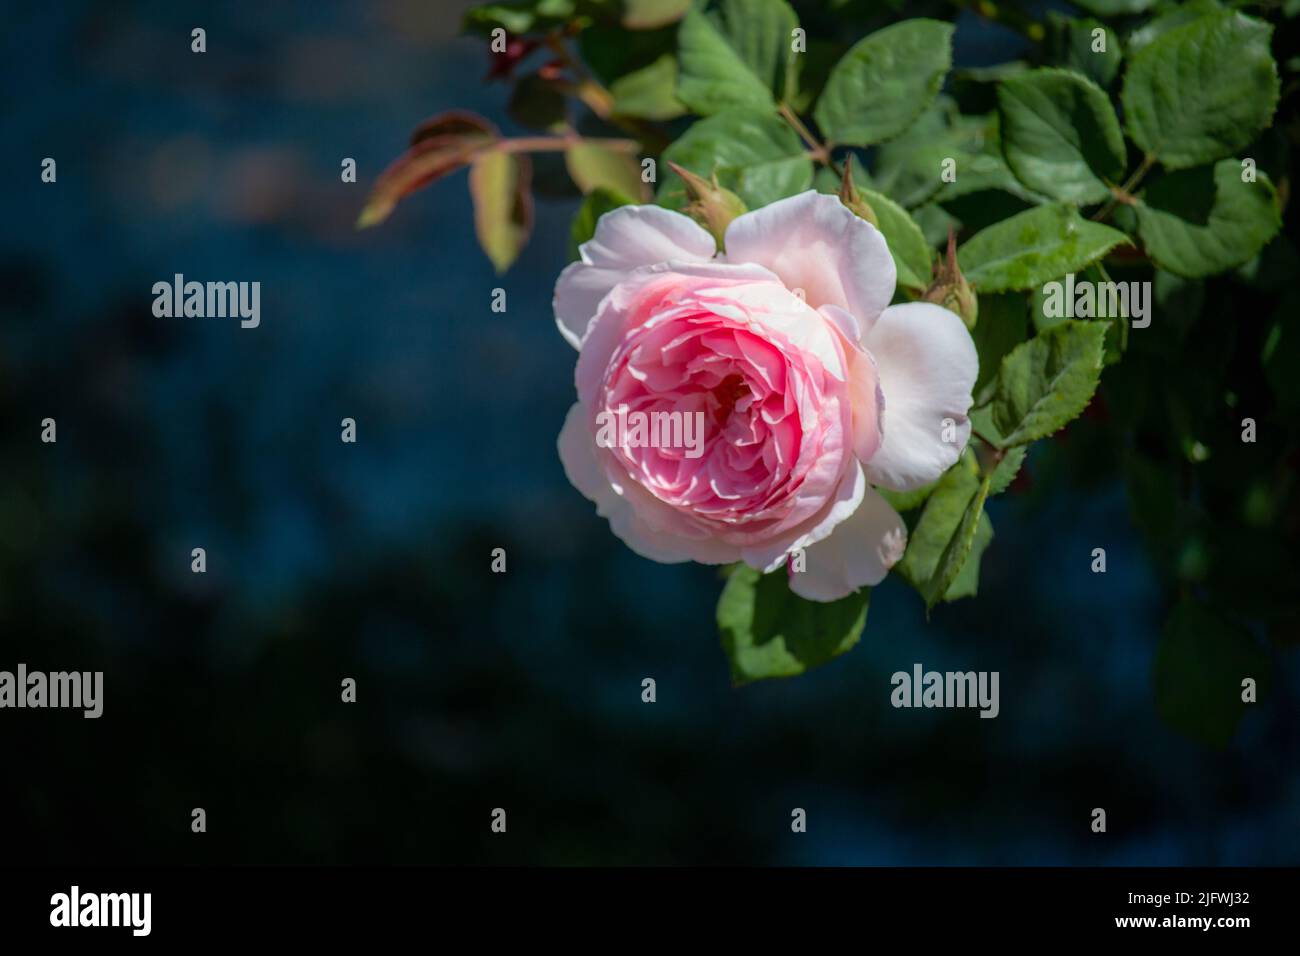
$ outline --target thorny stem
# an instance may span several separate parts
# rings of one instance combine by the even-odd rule
[[[976,430],[972,428],[972,435],[980,440],[990,451],[990,459],[995,467],[1000,463],[1005,455],[1005,450],[1000,448],[991,440]]]
[[[1132,205],[1136,203],[1133,192],[1142,181],[1157,160],[1153,154],[1146,154],[1142,161],[1134,172],[1122,186],[1112,188],[1112,196],[1102,208],[1090,218],[1094,221],[1101,221],[1108,217],[1117,204]]]
[[[779,114],[801,138],[809,149],[813,159],[834,170],[834,165],[831,160],[829,147],[816,139],[794,110],[790,108],[788,104],[782,103],[778,110]]]

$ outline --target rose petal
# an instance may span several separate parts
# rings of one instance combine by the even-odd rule
[[[562,336],[577,349],[605,294],[638,267],[673,260],[700,262],[712,259],[717,245],[711,235],[687,216],[652,205],[618,207],[600,218],[592,239],[580,247],[582,260],[566,267],[557,282],[553,303],[557,325]]]
[[[883,434],[880,447],[866,463],[867,476],[873,484],[900,491],[912,490],[934,481],[958,459],[969,438],[971,425],[967,416],[972,400],[972,390],[978,374],[978,357],[971,337],[958,315],[931,303],[915,302],[888,307],[862,341],[875,360],[884,401]],[[951,429],[953,441],[945,441],[945,431]]]
[[[807,548],[805,571],[789,573],[790,588],[796,594],[812,601],[827,602],[837,600],[864,586],[874,586],[882,581],[890,569],[902,556],[906,547],[907,533],[902,519],[874,489],[867,489],[857,510],[847,519],[836,525],[829,536]]]
[[[611,529],[631,550],[645,558],[661,563],[677,563],[692,561],[708,564],[730,563],[740,559],[737,549],[698,533],[693,538],[688,529],[682,528],[668,532],[652,527],[648,517],[672,522],[677,516],[642,489],[630,484],[621,493],[611,483],[596,457],[598,452],[588,421],[588,410],[580,403],[575,403],[569,410],[557,443],[562,465],[571,484],[597,506],[597,513],[609,521]]]
[[[789,289],[803,289],[807,303],[815,309],[829,304],[849,310],[865,330],[869,329],[894,296],[896,269],[884,237],[874,226],[854,214],[836,197],[811,191],[773,203],[735,219],[724,234],[727,261],[759,263],[774,271]]]
[[[574,378],[581,401],[592,402],[611,356],[626,333],[634,313],[637,322],[668,321],[674,313],[671,307],[659,308],[665,297],[680,297],[699,288],[719,289],[718,295],[726,295],[725,290],[737,283],[757,280],[778,283],[773,274],[757,265],[736,265],[720,262],[691,263],[672,260],[636,269],[619,283],[613,294],[603,298],[582,341]]]
[[[852,461],[825,505],[813,518],[778,538],[745,548],[741,555],[748,565],[768,572],[782,565],[791,549],[809,547],[831,536],[840,524],[850,519],[859,508],[866,495],[875,494],[867,485],[863,471],[856,461]]]
[[[852,410],[852,436],[853,450],[859,461],[868,462],[881,446],[883,431],[884,398],[874,357],[859,345],[860,335],[850,338],[846,337],[843,342],[848,369],[849,394]],[[846,311],[834,306],[825,306],[820,311],[830,319],[843,336],[847,329],[856,329],[857,325]]]

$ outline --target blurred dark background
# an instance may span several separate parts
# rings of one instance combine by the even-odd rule
[[[370,0],[304,4],[6,3],[3,72],[7,225],[0,253],[0,669],[104,670],[104,717],[49,710],[0,711],[0,816],[5,862],[266,862],[950,864],[1280,864],[1300,861],[1297,660],[1276,652],[1273,687],[1221,753],[1184,739],[1158,719],[1150,672],[1170,594],[1132,517],[1114,446],[1090,417],[1031,459],[1026,477],[990,508],[997,536],[983,563],[980,597],[938,608],[928,623],[916,594],[893,578],[873,593],[866,634],[852,653],[800,678],[732,689],[712,616],[721,581],[713,568],[655,565],[630,553],[565,479],[553,445],[572,397],[572,351],[556,334],[549,304],[577,195],[541,196],[534,238],[511,273],[499,280],[476,245],[463,173],[405,202],[381,229],[353,231],[367,188],[423,117],[464,107],[503,122],[509,87],[481,83],[488,65],[482,40],[457,38],[462,3]],[[891,709],[889,676],[914,665],[1001,672],[1001,714]],[[244,331],[234,319],[154,318],[151,286],[180,272],[189,279],[262,282],[262,327]],[[1014,57],[1014,38],[963,14],[957,59],[976,65]],[[489,833],[492,808],[508,810],[508,834]],[[190,573],[191,548],[207,548],[208,573]],[[1090,573],[1092,548],[1107,548],[1108,574]],[[339,442],[341,418],[357,419],[358,443]],[[808,833],[790,833],[791,808],[808,810]],[[340,183],[342,158],[357,159],[359,183]],[[1108,833],[1090,832],[1091,808],[1107,808]],[[189,52],[192,27],[207,29],[207,54]],[[58,160],[57,185],[38,178],[45,156]],[[57,419],[58,444],[40,443],[44,417]],[[490,573],[494,547],[507,549],[508,574]],[[357,679],[358,703],[340,702],[342,678]],[[191,833],[191,808],[207,810],[208,833]],[[641,703],[642,678],[657,680],[658,703]],[[508,291],[508,313],[489,309],[497,285]]]

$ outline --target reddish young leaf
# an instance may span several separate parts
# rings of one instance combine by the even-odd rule
[[[495,127],[480,117],[466,112],[448,112],[432,118],[419,126],[412,134],[410,148],[379,176],[357,221],[357,228],[367,228],[385,220],[400,200],[436,180],[469,164],[475,156],[498,141],[500,137]]]

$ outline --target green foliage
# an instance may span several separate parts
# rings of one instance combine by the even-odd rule
[[[795,14],[783,0],[720,0],[705,7],[695,7],[683,20],[678,37],[681,70],[676,97],[697,115],[709,116],[729,108],[773,109],[777,103],[793,98],[796,90],[799,62],[791,48],[791,33],[798,24]]]
[[[1195,279],[1224,272],[1243,264],[1256,255],[1281,227],[1281,217],[1276,192],[1268,177],[1259,171],[1254,182],[1243,182],[1243,164],[1236,159],[1225,159],[1212,166],[1170,173],[1150,185],[1141,196],[1137,205],[1138,234],[1155,264],[1177,275]]]
[[[572,179],[586,195],[599,187],[625,196],[639,197],[642,189],[639,166],[632,154],[589,142],[579,142],[565,150],[566,166]]]
[[[1103,88],[1108,87],[1119,72],[1123,55],[1119,39],[1114,30],[1092,18],[1077,19],[1065,17],[1051,10],[1047,19],[1047,38],[1045,44],[1050,62],[1082,74]],[[1100,40],[1095,33],[1101,31]]]
[[[957,463],[933,484],[908,492],[880,491],[910,526],[908,548],[894,570],[931,606],[977,593],[982,558],[994,539],[985,501],[1011,489],[1035,441],[1034,484],[1051,461],[1069,460],[1053,481],[1122,479],[1162,582],[1180,597],[1156,656],[1157,709],[1175,728],[1213,747],[1226,743],[1242,711],[1238,672],[1268,665],[1244,623],[1281,644],[1300,627],[1300,572],[1292,570],[1300,508],[1294,463],[1300,451],[1300,300],[1290,291],[1300,260],[1282,222],[1294,136],[1272,126],[1281,84],[1272,49],[1275,23],[1295,10],[1252,4],[1252,17],[1219,0],[1079,0],[1077,17],[1048,11],[1040,24],[1013,7],[982,10],[1039,44],[1008,63],[952,68],[954,23],[904,15],[904,4],[799,3],[809,35],[786,0],[512,0],[475,7],[465,17],[466,30],[483,35],[504,27],[514,43],[493,61],[493,74],[513,81],[510,115],[543,135],[512,143],[481,117],[446,112],[418,127],[408,149],[375,183],[359,225],[378,225],[411,193],[469,166],[481,244],[500,270],[517,256],[531,226],[530,151],[564,155],[569,176],[585,196],[572,225],[572,255],[609,210],[645,199],[641,160],[657,161],[657,203],[681,211],[688,197],[670,163],[720,185],[753,210],[811,188],[837,195],[846,163],[862,201],[854,211],[878,224],[899,276],[895,302],[920,300],[932,283],[935,251],[956,236],[960,269],[979,297],[972,334],[980,365],[970,414],[975,436]],[[764,575],[743,566],[733,569],[718,607],[718,622],[736,683],[803,672],[851,648],[866,622],[867,590],[831,604],[804,601],[790,592],[785,571]],[[1050,282],[1108,283],[1112,277],[1155,287],[1149,326],[1112,313],[1074,319],[1043,310]],[[1100,388],[1103,400],[1065,442],[1047,440],[1084,412]],[[1242,440],[1246,419],[1259,422],[1258,441]]]
[[[895,570],[922,595],[928,608],[941,601],[949,601],[975,595],[978,584],[978,563],[993,537],[992,525],[982,508],[991,488],[992,475],[982,476],[972,455],[967,454],[944,475],[927,498],[921,516],[909,534],[907,550]]]
[[[1066,320],[1022,343],[1003,358],[993,390],[991,410],[993,423],[999,435],[998,447],[1009,448],[1049,436],[1062,428],[1084,410],[1095,392],[1103,363],[1106,323]]]
[[[914,18],[879,30],[857,43],[833,69],[816,108],[815,117],[824,134],[835,143],[860,146],[886,141],[905,131],[933,102],[951,65],[952,25],[938,21]]]
[[[983,405],[991,398],[991,391],[1003,358],[1014,348],[1025,340],[1029,329],[1024,295],[1013,293],[980,295],[978,309],[979,317],[972,335],[975,342],[979,361],[979,372],[973,393],[976,406]]]
[[[878,227],[887,241],[896,266],[898,284],[906,288],[922,290],[929,284],[933,257],[925,236],[907,211],[883,193],[864,188],[859,191],[876,215]]]
[[[730,661],[733,683],[739,685],[766,678],[793,676],[824,663],[852,648],[858,642],[866,621],[870,590],[865,588],[835,602],[821,603],[804,600],[790,591],[785,567],[767,575],[741,564],[731,572],[717,606],[717,621],[722,643]]]
[[[1118,245],[1130,243],[1121,231],[1082,218],[1075,208],[1065,205],[1050,205],[1027,210],[982,230],[960,248],[958,255],[962,270],[981,292],[999,292],[1011,290],[1029,290],[1065,273],[1077,271],[1100,259]]]
[[[1126,74],[1122,96],[1127,127],[1135,143],[1147,153],[1156,156],[1167,169],[1181,169],[1221,159],[1249,144],[1269,124],[1279,97],[1279,78],[1269,47],[1272,29],[1268,24],[1234,11],[1200,18],[1163,32],[1134,56]]]
[[[716,174],[720,184],[739,195],[749,209],[755,209],[808,189],[813,179],[813,164],[805,152],[797,134],[774,114],[752,110],[730,110],[696,123],[663,154],[659,204],[678,209],[685,205],[686,197],[680,178],[666,169],[670,161],[706,178]]]
[[[922,592],[928,609],[942,600],[951,600],[956,597],[974,593],[974,584],[967,583],[962,593],[954,595],[951,590],[958,581],[960,574],[972,555],[980,528],[988,523],[983,509],[991,487],[992,475],[986,474],[980,478],[978,485],[966,504],[959,521],[937,562],[933,573]],[[991,526],[986,533],[985,545],[992,536]]]
[[[990,480],[989,497],[1000,494],[1007,490],[1018,475],[1028,452],[1028,446],[1020,445],[1005,450],[993,469]]]
[[[1127,39],[1126,47],[1130,57],[1168,31],[1206,15],[1221,12],[1224,7],[1216,0],[1188,0],[1171,7],[1130,32]]]
[[[687,109],[676,97],[674,91],[678,81],[679,68],[676,57],[670,53],[665,53],[649,65],[620,77],[611,84],[610,91],[614,98],[614,110],[615,114],[660,121],[674,119],[685,114]]]
[[[1043,69],[1017,74],[998,86],[999,117],[1005,158],[1013,173],[1027,186],[1055,199],[1078,203],[1097,203],[1109,197],[1111,183],[1116,183],[1124,176],[1125,148],[1119,122],[1103,89],[1079,74],[1059,69]]]

